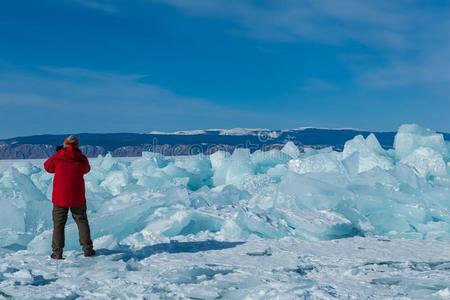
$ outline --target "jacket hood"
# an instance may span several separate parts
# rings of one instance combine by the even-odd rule
[[[78,149],[72,146],[68,146],[68,147],[62,149],[57,153],[57,157],[61,159],[65,159],[73,161],[83,161],[86,159],[85,158],[81,151]]]

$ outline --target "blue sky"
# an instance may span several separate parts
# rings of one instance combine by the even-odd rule
[[[45,133],[92,132],[146,132],[154,130],[249,127],[278,129],[305,126],[336,127],[353,127],[374,130],[396,130],[401,123],[416,123],[442,131],[450,131],[450,6],[448,1],[273,0],[269,1],[234,0],[95,0],[17,0],[0,3],[0,138]]]

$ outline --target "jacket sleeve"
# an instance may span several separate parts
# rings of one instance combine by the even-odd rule
[[[54,158],[54,156],[52,156],[46,160],[44,164],[44,166],[45,170],[49,173],[55,173],[56,168]]]
[[[89,172],[91,168],[88,160],[87,157],[84,157],[83,168],[83,174],[85,174],[89,173]]]

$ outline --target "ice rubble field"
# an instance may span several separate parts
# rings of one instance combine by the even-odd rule
[[[10,298],[151,299],[239,299],[295,298],[316,299],[357,298],[450,299],[450,145],[442,135],[416,125],[402,125],[395,138],[394,149],[383,150],[373,134],[367,137],[358,136],[346,143],[343,152],[307,149],[302,153],[291,141],[281,150],[250,153],[248,149],[238,149],[232,154],[217,152],[210,156],[166,157],[153,153],[144,153],[140,159],[115,159],[108,155],[90,160],[93,170],[85,177],[91,230],[99,256],[92,258],[80,257],[76,225],[70,220],[66,230],[66,260],[61,262],[51,261],[48,257],[51,241],[51,196],[52,176],[41,169],[42,160],[0,164],[0,298]]]

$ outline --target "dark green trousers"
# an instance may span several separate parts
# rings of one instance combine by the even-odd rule
[[[90,234],[90,229],[87,216],[86,209],[86,205],[75,207],[61,207],[53,203],[53,209],[52,213],[53,223],[54,229],[53,227],[52,249],[54,253],[62,253],[65,243],[65,227],[67,220],[68,212],[70,208],[72,215],[74,220],[77,225],[79,234],[79,241],[84,251],[93,249],[93,245]]]

